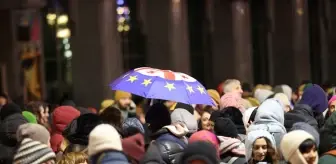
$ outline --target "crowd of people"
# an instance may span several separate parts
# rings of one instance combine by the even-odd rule
[[[272,86],[259,84],[252,88],[247,84],[241,84],[239,80],[229,79],[219,85],[217,89],[207,89],[208,95],[213,99],[213,105],[187,104],[166,100],[151,100],[142,98],[123,91],[116,91],[113,99],[104,100],[99,110],[89,107],[82,107],[69,99],[64,100],[57,106],[38,101],[30,102],[24,106],[19,106],[9,100],[8,95],[0,93],[0,164],[7,164],[123,164],[246,164],[255,164],[259,163],[276,164],[286,163],[295,164],[336,164],[336,116],[334,112],[336,107],[335,88],[322,88],[316,84],[305,82],[293,90],[287,85]]]

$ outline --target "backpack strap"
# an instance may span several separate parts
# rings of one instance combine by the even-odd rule
[[[239,158],[237,157],[232,157],[228,162],[227,164],[232,164]]]
[[[329,155],[336,156],[336,150],[331,150],[327,152],[326,151],[325,155]]]

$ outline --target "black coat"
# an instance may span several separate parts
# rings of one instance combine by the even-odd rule
[[[294,124],[298,122],[304,122],[312,126],[318,131],[319,131],[319,128],[317,120],[314,118],[314,114],[312,109],[308,105],[302,104],[297,104],[296,106],[295,104],[294,110],[285,113],[285,120],[284,125],[287,131],[290,131]]]

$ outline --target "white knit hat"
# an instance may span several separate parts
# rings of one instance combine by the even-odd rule
[[[92,156],[107,150],[113,150],[122,151],[122,145],[120,136],[116,129],[112,126],[108,124],[100,124],[93,129],[89,135],[88,154],[90,156]]]

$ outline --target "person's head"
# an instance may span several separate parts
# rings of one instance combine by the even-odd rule
[[[0,93],[0,106],[3,106],[8,103],[8,95],[5,93]]]
[[[223,89],[225,94],[228,93],[232,92],[236,92],[242,94],[243,92],[240,81],[236,79],[229,79],[225,81],[224,84],[224,89]]]
[[[46,145],[38,141],[35,141],[29,138],[24,138],[21,142],[19,146],[15,155],[14,156],[13,163],[28,164],[37,163],[35,164],[55,163],[56,156],[52,149]]]
[[[29,138],[35,141],[38,141],[46,145],[50,146],[50,135],[48,130],[43,126],[38,124],[31,123],[28,123],[20,125],[16,133],[16,135],[18,142],[21,142],[23,139],[28,138]]]
[[[318,156],[316,143],[311,139],[308,139],[301,143],[301,144],[299,148],[300,151],[302,155],[307,163],[308,164],[314,164]]]
[[[166,102],[165,100],[163,104],[169,109],[171,109],[171,108],[175,103],[176,105],[176,102],[168,100]]]
[[[284,136],[281,142],[280,147],[285,160],[293,164],[298,163],[303,163],[312,164],[317,163],[318,158],[317,147],[314,137],[307,132],[302,130],[295,130],[290,132],[285,135]]]
[[[121,130],[122,122],[123,122],[123,118],[120,110],[112,106],[110,106],[106,108],[100,115],[101,120],[105,123],[114,126],[117,130]]]
[[[335,96],[331,97],[331,98],[328,103],[328,114],[329,116],[335,111],[336,107],[336,96]]]
[[[212,112],[210,111],[212,110],[204,110],[201,116],[200,124],[199,128],[201,129],[199,130],[210,130],[210,132],[212,128],[213,130],[213,126],[211,126],[209,120]]]
[[[311,84],[309,87],[308,84],[306,88],[305,88],[300,101],[297,103],[302,104],[304,104],[310,106],[314,112],[319,113],[323,113],[328,107],[328,101],[324,91],[319,85],[315,84]]]
[[[205,141],[198,141],[196,142],[191,143],[184,149],[184,153],[181,155],[180,160],[178,163],[185,164],[212,164],[217,163],[219,162],[219,158],[217,154],[217,151],[214,145],[209,142]]]
[[[148,111],[145,117],[148,128],[152,133],[156,132],[162,128],[163,127],[171,124],[171,117],[168,109],[164,104],[160,103],[155,103],[157,104],[152,105]]]
[[[126,92],[118,90],[115,93],[115,101],[118,103],[119,107],[124,109],[129,107],[131,104],[131,100],[132,96],[131,93]]]
[[[29,102],[26,106],[26,109],[34,114],[37,118],[38,123],[43,125],[48,124],[49,112],[49,108],[47,104],[43,102],[37,101],[31,101],[33,102]]]
[[[215,110],[218,110],[219,108],[220,100],[220,96],[218,92],[216,90],[212,89],[208,89],[207,91],[209,95],[212,99],[212,100],[215,105],[214,105],[211,107]]]
[[[276,150],[275,141],[273,137],[269,132],[262,130],[255,130],[257,131],[252,131],[248,133],[245,142],[246,156],[246,160],[250,163],[264,162],[273,163],[278,163],[278,154]]]
[[[88,163],[88,158],[87,154],[79,152],[70,152],[72,153],[68,153],[63,155],[61,160],[56,163],[58,164],[88,164],[89,162]]]
[[[289,99],[286,95],[287,94],[281,93],[277,93],[274,95],[274,99],[278,100],[283,105],[283,109],[285,113],[289,112],[291,109],[292,111],[291,106]]]

